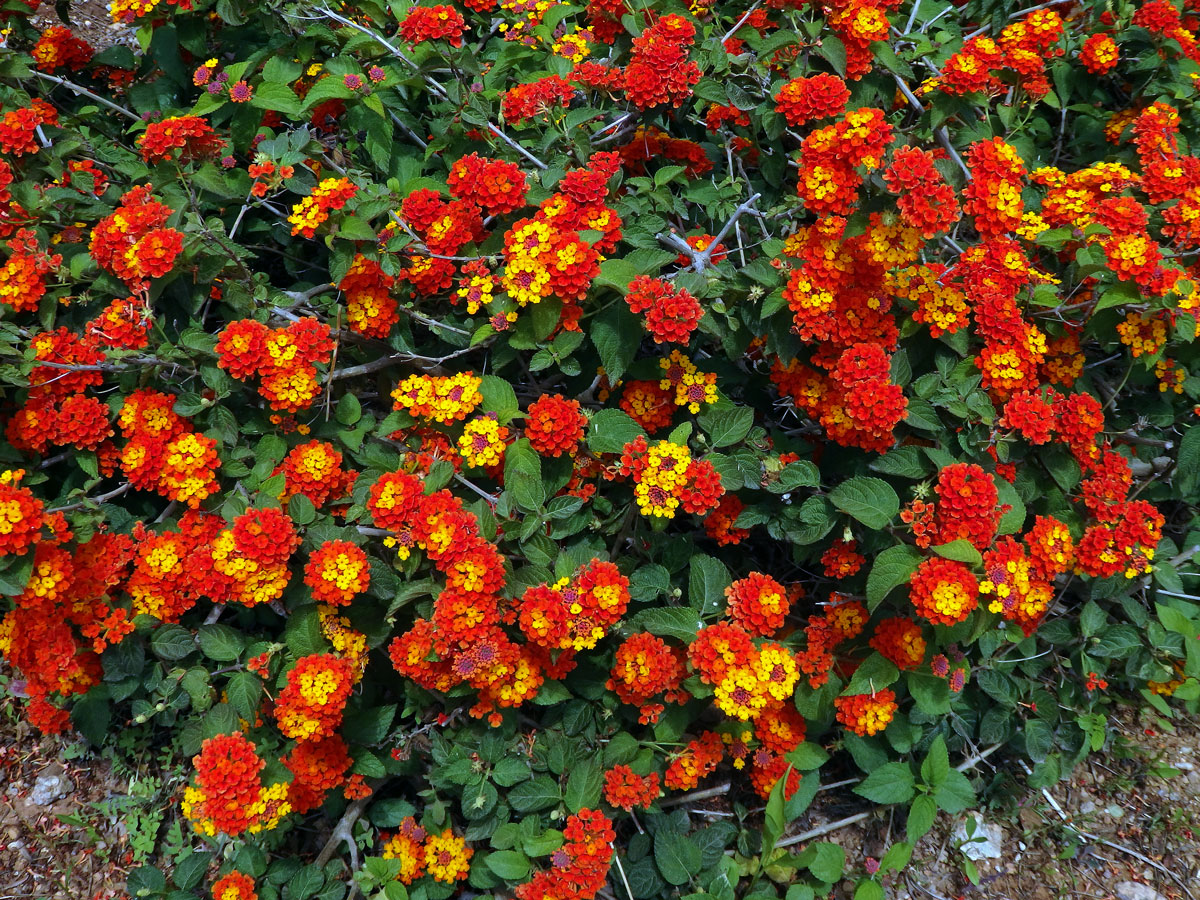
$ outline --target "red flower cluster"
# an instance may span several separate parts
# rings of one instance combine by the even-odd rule
[[[624,70],[623,79],[626,98],[641,110],[668,103],[678,108],[692,95],[692,88],[702,77],[697,65],[688,59],[688,51],[695,39],[695,27],[684,16],[669,14],[658,19],[632,41],[631,60]]]
[[[328,654],[302,656],[288,674],[286,687],[279,694],[274,707],[274,714],[280,730],[285,736],[301,741],[332,737],[341,724],[344,707],[355,680],[354,666],[350,661]]]
[[[513,893],[518,900],[542,900],[553,897],[571,898],[575,900],[590,900],[604,887],[613,853],[612,843],[615,838],[611,820],[599,811],[585,808],[567,818],[563,832],[566,843],[550,856],[551,869],[537,872],[529,883],[518,886]]]
[[[924,662],[927,645],[919,625],[909,618],[903,617],[892,617],[880,621],[876,627],[869,645],[902,670],[914,669]]]
[[[385,273],[376,261],[358,254],[338,286],[343,293],[347,307],[347,320],[351,329],[357,333],[380,339],[387,339],[398,319],[397,302],[389,295],[396,280]]]
[[[152,322],[151,314],[146,303],[137,297],[131,296],[123,299],[115,299],[106,306],[97,317],[89,322],[86,327],[87,334],[93,335],[103,344],[114,349],[143,349],[149,342],[149,333]]]
[[[841,115],[845,110],[850,93],[844,81],[835,75],[822,73],[809,77],[795,78],[785,84],[775,96],[776,111],[783,115],[788,124],[793,127],[800,127],[812,121]]]
[[[37,135],[38,127],[44,125],[58,125],[57,110],[41,98],[32,98],[29,107],[11,109],[0,118],[0,150],[12,156],[19,156],[36,153],[40,145]]]
[[[313,318],[301,318],[283,328],[272,329],[253,319],[235,320],[222,330],[216,346],[218,365],[237,379],[260,376],[259,394],[276,410],[294,413],[309,406],[319,391],[315,364],[328,364],[334,345],[329,326]]]
[[[42,298],[46,292],[46,277],[60,266],[62,259],[61,254],[52,254],[40,248],[35,233],[27,229],[19,229],[17,235],[7,243],[13,253],[0,269],[0,302],[10,307],[16,312],[29,312],[36,311]]]
[[[995,482],[981,467],[973,464],[956,463],[941,469],[935,488],[938,499],[934,514],[935,543],[942,544],[961,539],[968,540],[976,549],[984,550],[992,543],[997,531],[1000,519],[1006,509],[1001,507]]]
[[[914,147],[900,147],[895,150],[892,163],[883,176],[891,192],[898,194],[897,207],[903,221],[929,239],[950,228],[960,218],[960,209],[954,191],[934,165],[934,153]]]
[[[883,689],[870,694],[839,696],[834,699],[837,720],[854,733],[860,736],[871,736],[885,729],[892,720],[898,708],[893,690]]]
[[[528,186],[524,174],[518,166],[505,160],[485,158],[473,153],[456,160],[446,178],[450,193],[456,198],[475,205],[488,215],[503,215],[513,212],[525,205]]]
[[[721,736],[714,732],[706,731],[697,739],[690,741],[686,746],[669,764],[664,776],[664,783],[667,788],[680,791],[686,791],[695,788],[700,781],[715,770],[724,757],[724,746]]]
[[[969,569],[962,563],[938,557],[923,560],[910,580],[910,597],[918,614],[934,624],[952,625],[965,620],[978,605],[979,583]]]
[[[218,156],[227,146],[227,142],[218,136],[205,119],[199,116],[185,115],[150,123],[137,141],[145,162],[154,162],[175,158],[175,151],[180,151],[178,157],[182,162]]]
[[[318,509],[330,502],[341,500],[346,497],[357,476],[356,470],[342,470],[343,455],[332,444],[314,440],[292,449],[272,474],[284,473],[285,479],[284,489],[279,498],[285,504],[292,496],[305,495]]]
[[[98,222],[92,232],[89,251],[99,266],[120,278],[136,292],[143,290],[148,279],[162,277],[171,271],[183,245],[183,233],[164,225],[172,212],[168,207],[153,198],[149,184],[132,189],[124,194],[116,211]]]
[[[67,68],[74,72],[78,72],[92,60],[95,50],[87,41],[75,36],[69,28],[52,24],[44,30],[30,52],[39,71],[51,73],[60,68]]]
[[[135,488],[153,491],[194,508],[219,488],[215,475],[220,464],[216,451],[216,441],[194,431],[188,421],[172,411],[176,398],[172,395],[140,389],[127,396],[118,416],[118,424],[127,443],[120,453],[121,469]]]
[[[544,395],[530,405],[527,412],[524,429],[525,436],[534,450],[544,456],[560,457],[564,453],[572,457],[577,452],[588,418],[581,412],[578,400],[568,400],[560,394]]]
[[[370,582],[370,568],[366,553],[359,547],[347,541],[336,540],[325,542],[312,553],[304,571],[304,582],[312,589],[314,600],[334,606],[348,605],[356,595],[366,592]]]
[[[657,343],[672,343],[687,344],[704,312],[699,303],[686,289],[677,289],[669,281],[640,274],[629,284],[625,299],[631,311],[636,314],[646,313],[645,327]]]
[[[556,108],[566,108],[574,97],[576,91],[569,83],[556,75],[549,75],[531,83],[517,85],[504,92],[501,106],[502,114],[507,124],[516,126],[527,119],[531,119],[550,114]]]
[[[212,888],[212,900],[258,900],[258,896],[254,889],[255,883],[253,878],[241,872],[235,870],[228,873],[214,882]]]
[[[463,16],[453,6],[445,5],[411,7],[399,26],[400,37],[411,46],[433,40],[446,39],[452,47],[462,47],[465,22]]]
[[[665,703],[685,703],[691,696],[680,687],[687,674],[682,651],[668,645],[659,637],[644,632],[632,635],[618,647],[610,676],[606,684],[607,689],[615,692],[620,700],[639,709],[639,721],[645,724],[655,723],[665,709]],[[655,701],[661,694],[662,702]]]
[[[657,772],[653,772],[645,776],[639,776],[627,765],[617,765],[604,773],[604,796],[606,801],[614,807],[630,811],[635,808],[648,808],[662,793]]]
[[[329,792],[344,784],[346,773],[352,764],[345,742],[338,734],[327,737],[300,741],[283,760],[284,765],[293,773],[293,779],[288,786],[287,798],[294,812],[302,814],[319,807]]]

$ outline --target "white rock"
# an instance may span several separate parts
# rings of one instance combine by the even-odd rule
[[[75,787],[66,776],[57,774],[38,776],[34,786],[30,793],[30,802],[37,806],[46,806],[65,796]]]
[[[1118,900],[1166,900],[1168,899],[1148,885],[1134,882],[1125,881],[1115,884],[1114,889]]]
[[[965,820],[956,826],[954,837],[961,846],[962,853],[974,862],[986,859],[997,859],[1002,856],[1003,830],[999,825],[984,822],[976,816],[972,816],[976,825],[969,836]]]

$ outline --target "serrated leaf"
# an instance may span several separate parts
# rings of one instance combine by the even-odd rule
[[[850,479],[840,484],[830,492],[829,499],[836,508],[856,519],[871,529],[883,529],[899,511],[899,499],[894,489],[886,482],[880,479],[867,476],[858,476]]]
[[[664,607],[641,610],[628,620],[629,629],[640,631],[646,631],[658,636],[673,637],[686,642],[694,640],[702,624],[697,613],[693,610],[679,607]]]
[[[674,885],[682,885],[688,883],[693,875],[698,872],[702,861],[702,855],[699,847],[686,836],[668,828],[662,828],[654,836],[654,859],[659,872],[668,883]]]
[[[869,609],[873,612],[892,590],[902,585],[907,584],[923,558],[922,554],[915,548],[905,544],[900,544],[886,549],[877,556],[868,576],[866,593]]]
[[[886,804],[906,803],[912,799],[916,793],[915,779],[908,765],[900,762],[890,762],[874,770],[858,785],[854,788],[854,792],[875,803]]]
[[[708,411],[699,417],[699,426],[708,435],[713,447],[725,447],[742,441],[750,431],[754,421],[754,410],[749,407],[736,407],[731,409],[716,409]]]
[[[626,444],[645,433],[644,429],[626,413],[613,409],[604,409],[596,413],[589,422],[587,442],[589,449],[596,453],[620,453]]]

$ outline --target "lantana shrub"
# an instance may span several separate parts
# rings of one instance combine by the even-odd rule
[[[1200,465],[1196,316],[1200,301],[1200,158],[1194,155],[1200,12],[1194,1],[1036,4],[889,0],[411,4],[112,0],[113,23],[134,28],[138,47],[94,48],[64,25],[34,26],[38,0],[4,0],[0,69],[0,316],[4,435],[0,498],[0,647],[28,720],[48,734],[76,729],[96,745],[133,732],[192,761],[176,807],[192,831],[188,851],[132,873],[136,897],[345,898],[352,889],[387,898],[814,897],[850,877],[857,900],[879,899],[939,810],[960,813],[978,802],[980,760],[1002,748],[1032,763],[1031,785],[1049,785],[1106,742],[1107,690],[1124,690],[1165,716],[1200,699],[1195,511]],[[895,803],[900,816],[882,860],[852,859],[793,824],[831,780],[850,781],[863,809]]]

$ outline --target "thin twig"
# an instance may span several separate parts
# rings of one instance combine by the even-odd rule
[[[32,74],[39,78],[52,82],[68,89],[80,96],[84,96],[109,108],[137,122],[143,121],[140,116],[85,88],[60,77],[45,73],[34,71]]]
[[[70,511],[87,507],[91,504],[99,504],[122,495],[132,489],[133,485],[127,482],[119,487],[108,492],[92,497],[87,497],[80,501],[62,506],[51,508],[44,511],[47,513],[53,513]]]
[[[764,0],[756,0],[756,2],[750,7],[730,30],[722,37],[721,41],[722,45],[732,37],[751,16],[762,4]]]

